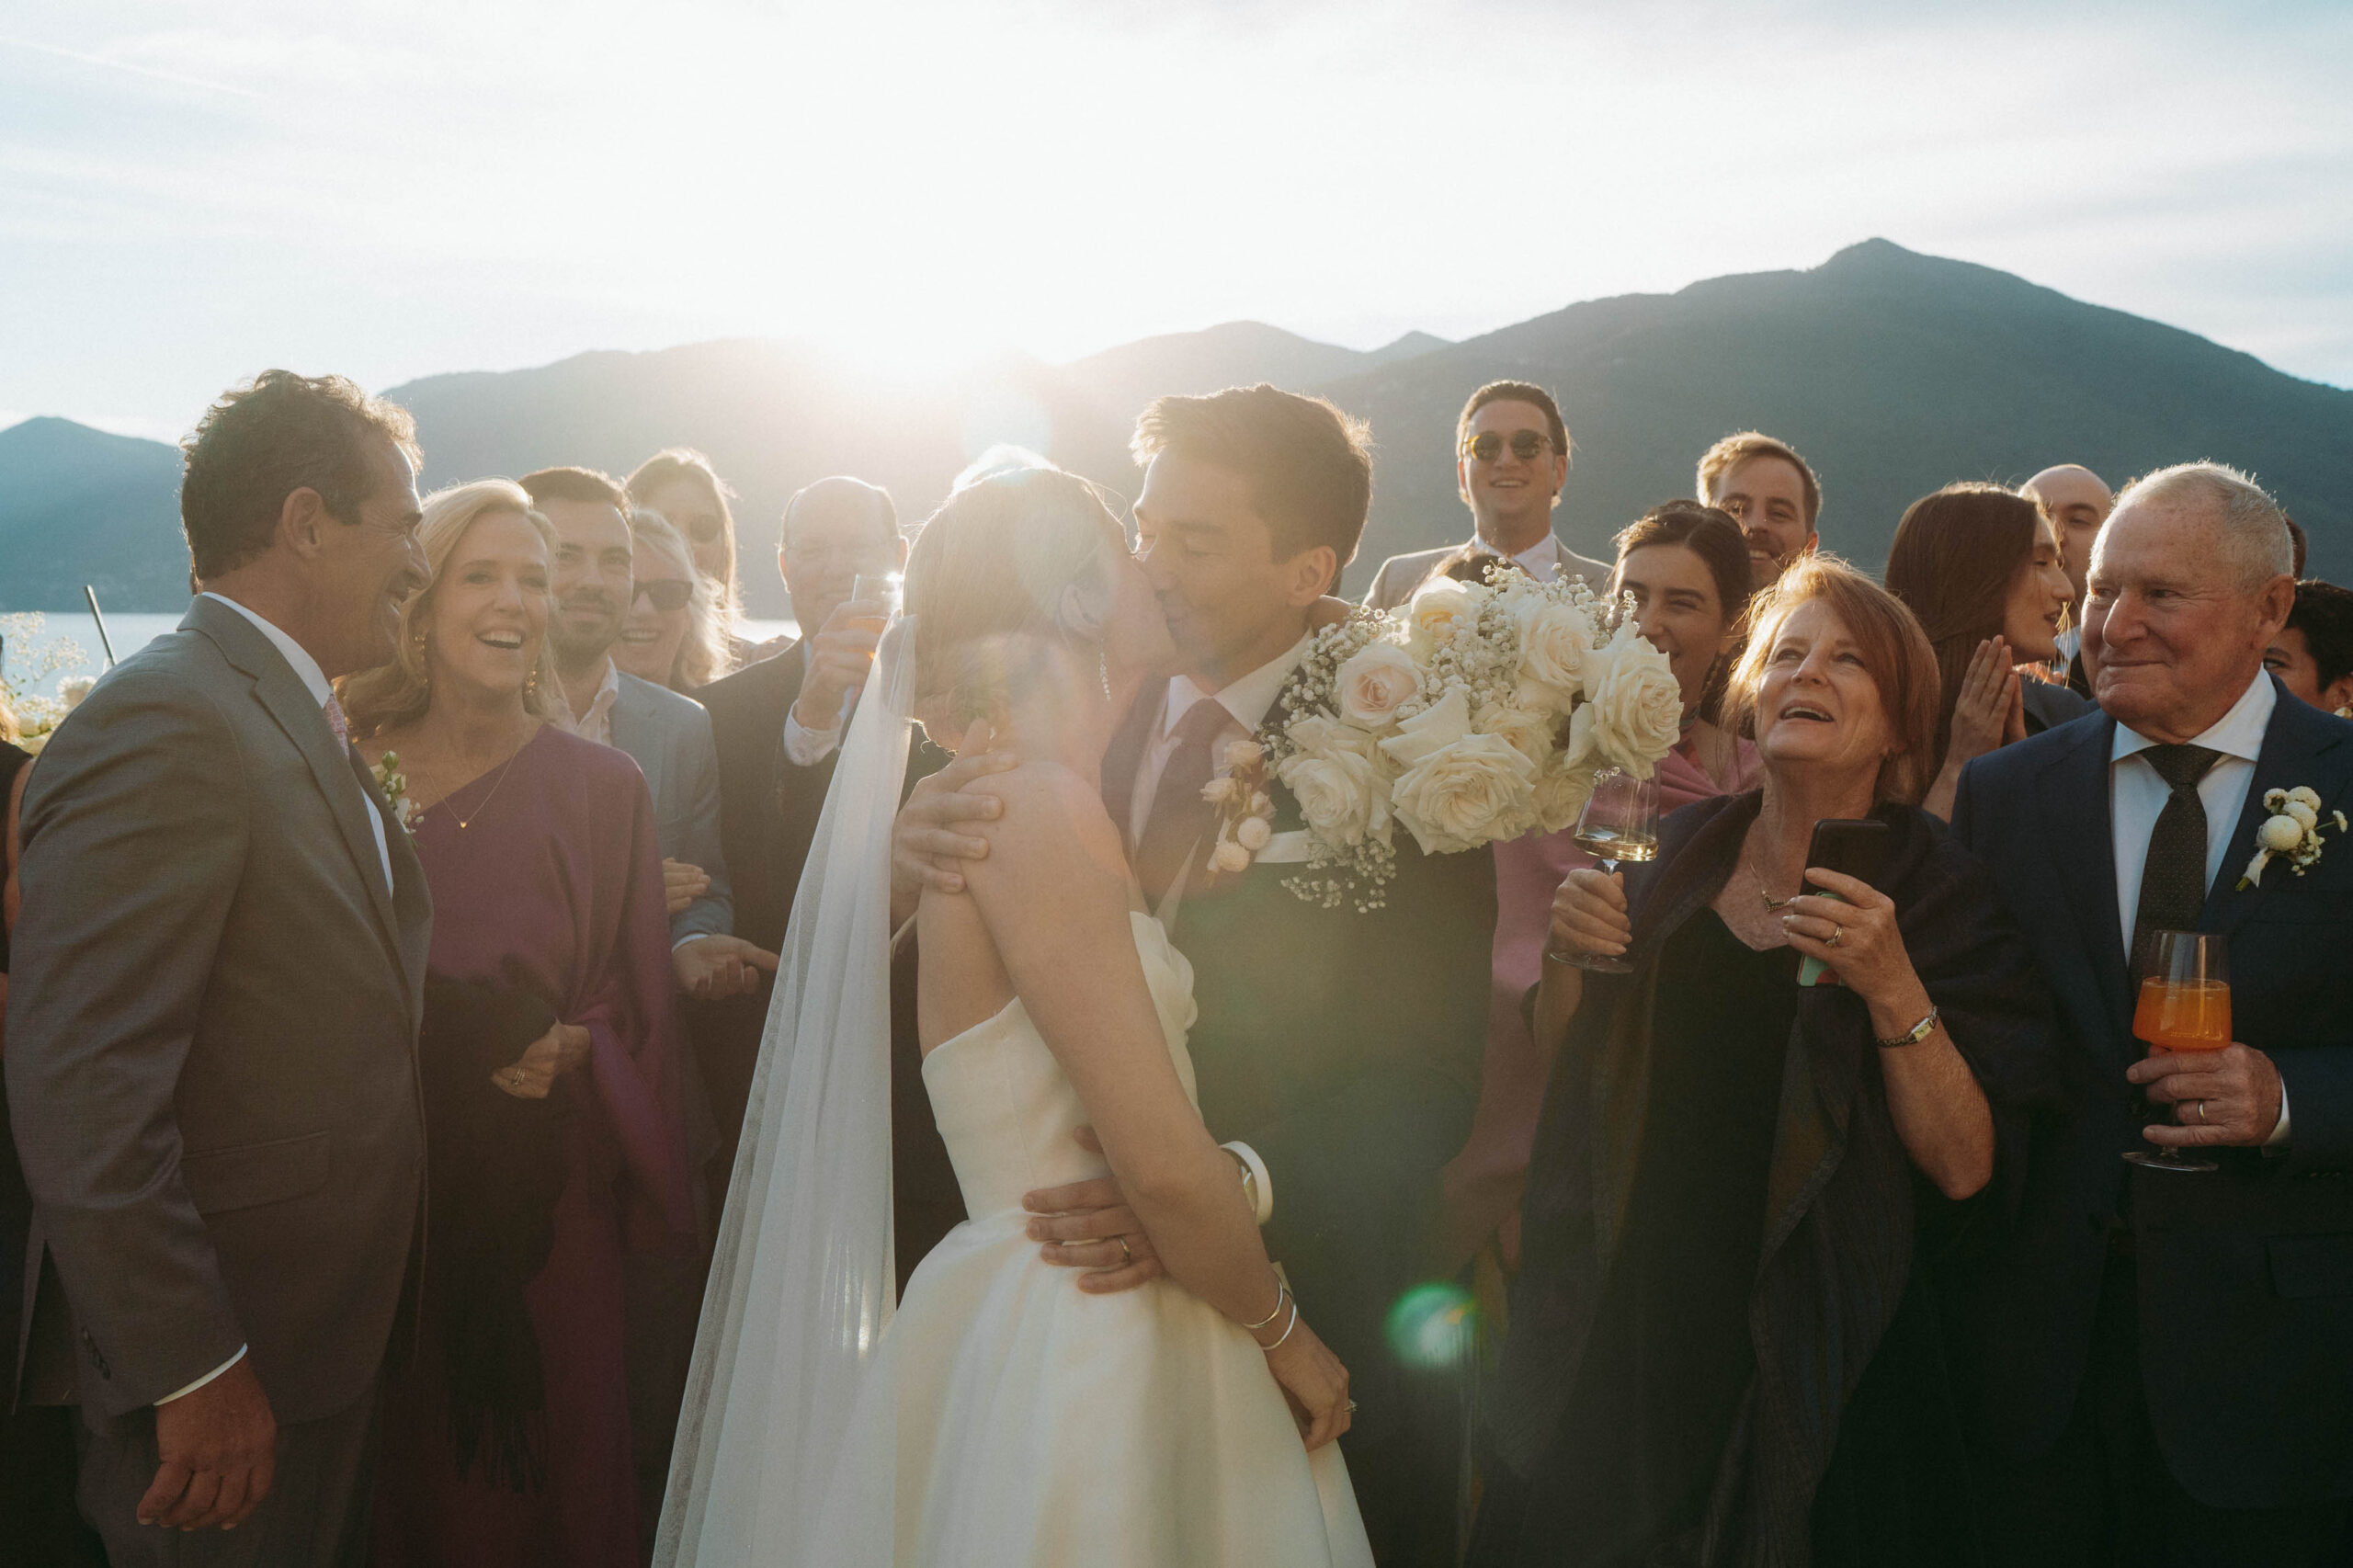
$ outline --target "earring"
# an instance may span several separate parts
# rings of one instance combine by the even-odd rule
[[[527,698],[535,697],[538,690],[537,670],[535,666],[528,672],[525,691]]]
[[[1113,695],[1108,671],[1108,657],[1098,651],[1098,678],[1104,697],[1107,702],[1112,699]]]

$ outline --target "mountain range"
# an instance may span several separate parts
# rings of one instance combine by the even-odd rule
[[[666,444],[699,447],[736,488],[747,608],[757,616],[787,613],[767,558],[784,499],[825,472],[853,472],[890,488],[908,522],[935,506],[958,471],[992,443],[1016,441],[1130,495],[1137,478],[1125,447],[1135,415],[1152,396],[1265,381],[1322,394],[1370,423],[1378,449],[1373,515],[1347,585],[1359,590],[1384,555],[1468,536],[1452,466],[1454,417],[1471,390],[1501,376],[1538,381],[1558,394],[1577,453],[1557,517],[1573,548],[1607,558],[1610,535],[1659,499],[1692,493],[1696,456],[1721,434],[1754,426],[1804,451],[1823,476],[1824,544],[1875,570],[1909,501],[1956,478],[2015,482],[2054,461],[2082,461],[2113,483],[2173,461],[2212,457],[2255,473],[2312,533],[2312,573],[2353,583],[2353,392],[2298,380],[2188,332],[2074,299],[2004,272],[1867,240],[1809,269],[1721,277],[1675,291],[1586,301],[1459,343],[1417,334],[1364,353],[1249,322],[1139,341],[1060,366],[1011,353],[935,378],[892,378],[803,343],[729,339],[644,353],[592,352],[531,369],[430,376],[388,392],[416,416],[429,485],[571,461],[622,472]],[[175,450],[44,417],[0,432],[0,608],[74,608],[88,581],[114,608],[169,609],[185,601],[186,555],[176,531]]]

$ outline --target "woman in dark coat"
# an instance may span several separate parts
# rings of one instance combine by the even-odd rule
[[[1927,1261],[2013,1180],[2027,1115],[2057,1095],[2043,1035],[2048,1005],[2031,959],[1983,873],[1912,801],[1933,768],[1938,676],[1932,653],[1911,614],[1848,566],[1817,556],[1796,565],[1765,600],[1732,687],[1733,707],[1754,718],[1764,788],[1686,807],[1668,818],[1658,860],[1626,881],[1586,869],[1563,882],[1535,1011],[1539,1037],[1563,1040],[1533,1153],[1523,1211],[1524,1240],[1472,1565],[1970,1562],[1973,1554]],[[1868,882],[1805,864],[1816,820],[1867,816],[1885,824],[1885,859]],[[1576,957],[1626,954],[1631,974],[1586,972]],[[1837,983],[1801,988],[1804,959],[1830,965]]]

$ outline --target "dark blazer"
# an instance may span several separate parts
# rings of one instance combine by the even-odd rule
[[[787,762],[782,746],[785,720],[800,691],[806,664],[797,642],[779,653],[700,689],[695,695],[709,711],[718,756],[720,842],[731,873],[736,935],[771,951],[781,948],[796,893],[835,772],[837,751],[806,769]],[[894,1216],[902,1278],[964,1215],[961,1196],[922,1085],[919,1041],[915,1032],[913,942],[892,960]],[[768,992],[690,1007],[690,1020],[725,1147],[731,1165],[767,1013]],[[912,751],[904,790],[946,764],[948,755],[919,736]]]
[[[1483,852],[1427,857],[1400,831],[1396,874],[1381,910],[1307,903],[1282,885],[1297,867],[1260,865],[1203,889],[1196,873],[1179,904],[1171,938],[1193,966],[1199,1017],[1188,1039],[1204,1119],[1216,1139],[1248,1142],[1268,1166],[1275,1206],[1265,1237],[1317,1331],[1349,1369],[1360,1407],[1353,1437],[1374,1442],[1399,1418],[1398,1371],[1381,1331],[1385,1313],[1402,1293],[1426,1277],[1422,1231],[1438,1193],[1438,1172],[1466,1141],[1480,1086],[1495,903],[1493,857]],[[1122,826],[1157,692],[1148,692],[1105,759],[1106,805]],[[1270,779],[1277,832],[1305,825],[1294,798]]]
[[[1867,1007],[1845,988],[1820,986],[1802,994],[1788,1048],[1765,1202],[1766,1231],[1749,1311],[1756,1369],[1725,1452],[1692,1562],[1804,1562],[1814,1493],[1829,1467],[1845,1411],[1898,1312],[1913,1277],[1917,1215],[1914,1168],[1893,1121]],[[1762,803],[1759,790],[1689,804],[1666,818],[1655,863],[1629,874],[1632,974],[1587,976],[1585,999],[1560,1051],[1533,1148],[1523,1212],[1523,1269],[1515,1285],[1493,1432],[1500,1456],[1524,1479],[1540,1485],[1625,1226],[1647,1119],[1653,1018],[1659,986],[1705,982],[1660,968],[1666,938],[1718,895]],[[1893,898],[1907,954],[1992,1107],[1997,1142],[1995,1181],[1972,1204],[2000,1206],[2013,1190],[2031,1108],[2057,1103],[2061,1091],[2047,1042],[2048,1001],[2025,943],[1982,869],[1922,811],[1891,803],[1875,812],[1893,831],[1877,887]]]
[[[404,832],[387,826],[394,883],[386,890],[367,812],[387,808],[354,754],[339,749],[318,702],[262,633],[228,607],[199,597],[180,626],[108,674],[51,738],[24,802],[23,916],[14,946],[6,1066],[15,1131],[36,1207],[30,1261],[51,1250],[72,1312],[82,1406],[93,1426],[151,1404],[250,1346],[250,1359],[281,1426],[337,1414],[366,1395],[381,1364],[420,1218],[425,1144],[415,1058],[430,925],[429,893]]]
[[[2077,1112],[2040,1128],[2017,1230],[1987,1264],[1961,1318],[1971,1335],[1980,1439],[1999,1452],[2023,1458],[2046,1450],[2065,1425],[2082,1380],[2109,1235],[2126,1210],[2136,1237],[2143,1378],[2152,1425],[2175,1476],[2198,1501],[2220,1508],[2271,1507],[2353,1494],[2353,843],[2330,826],[2323,857],[2302,879],[2276,861],[2257,888],[2237,892],[2269,790],[2311,786],[2329,809],[2353,810],[2353,727],[2280,691],[2246,801],[2199,926],[2230,937],[2234,1037],[2272,1057],[2287,1087],[2292,1139],[2286,1154],[2221,1150],[2222,1172],[2191,1176],[2139,1170],[2120,1158],[2138,1147],[2143,1098],[2123,1074],[2147,1049],[2130,1033],[2132,1000],[2116,900],[2109,781],[2115,722],[2100,712],[1972,761],[1960,780],[1953,833],[1987,864],[2029,937],[2053,989],[2081,1096]]]

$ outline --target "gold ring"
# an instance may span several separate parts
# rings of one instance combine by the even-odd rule
[[[2200,1124],[2207,1124],[2206,1106],[2207,1102],[2202,1098],[2195,1102]]]
[[[1843,927],[1834,924],[1834,929],[1830,936],[1824,939],[1824,945],[1829,947],[1836,948],[1840,946],[1843,938]]]
[[[1124,1266],[1131,1266],[1134,1260],[1127,1238],[1123,1235],[1118,1235],[1113,1238],[1121,1251]]]

